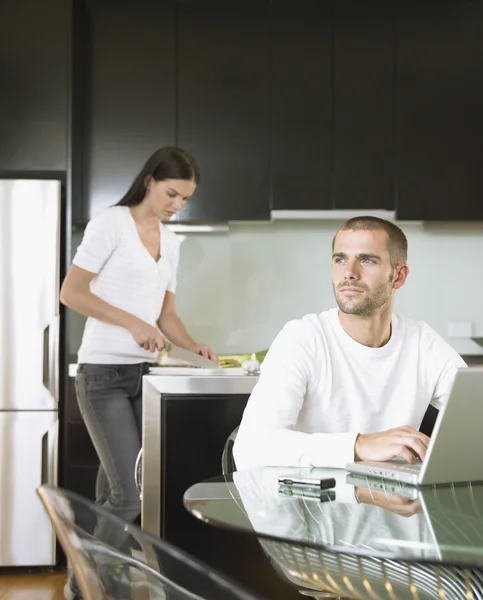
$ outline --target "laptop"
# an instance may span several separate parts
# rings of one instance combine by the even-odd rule
[[[459,368],[455,376],[450,394],[445,406],[440,409],[427,450],[424,460],[411,464],[403,459],[380,462],[376,461],[364,461],[352,462],[346,465],[347,471],[373,477],[381,477],[417,486],[483,481],[483,367]]]

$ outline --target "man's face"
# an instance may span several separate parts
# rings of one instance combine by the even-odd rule
[[[394,270],[391,265],[387,242],[387,234],[383,231],[363,231],[343,230],[338,232],[335,239],[332,262],[332,277],[334,293],[339,309],[346,314],[361,315],[369,315],[387,303],[392,296],[394,277]]]

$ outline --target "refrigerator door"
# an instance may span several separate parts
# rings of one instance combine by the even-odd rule
[[[60,227],[60,181],[14,180],[0,180],[0,410],[52,410],[57,408],[58,390],[59,285]]]
[[[55,535],[49,519],[36,492],[36,488],[43,483],[57,484],[57,450],[58,426],[57,413],[53,411],[25,412],[1,412],[0,415],[0,501],[0,567],[54,565],[56,561],[55,545]]]

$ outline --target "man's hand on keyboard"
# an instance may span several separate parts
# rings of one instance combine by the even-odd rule
[[[359,434],[356,440],[354,450],[355,461],[367,460],[382,461],[394,459],[399,456],[412,463],[417,459],[424,459],[426,451],[430,438],[424,434],[416,430],[409,426],[403,426],[378,433],[370,434]]]

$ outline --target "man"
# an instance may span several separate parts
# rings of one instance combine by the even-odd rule
[[[357,217],[345,222],[333,240],[332,276],[334,292],[338,307],[288,323],[275,339],[262,366],[260,378],[248,402],[234,447],[234,457],[238,469],[264,465],[307,465],[342,467],[355,460],[390,460],[400,455],[409,462],[424,457],[429,438],[418,430],[429,403],[439,409],[449,393],[457,367],[466,366],[460,356],[426,323],[413,321],[393,314],[394,293],[405,284],[409,271],[407,264],[407,240],[401,229],[391,222],[372,217]]]

